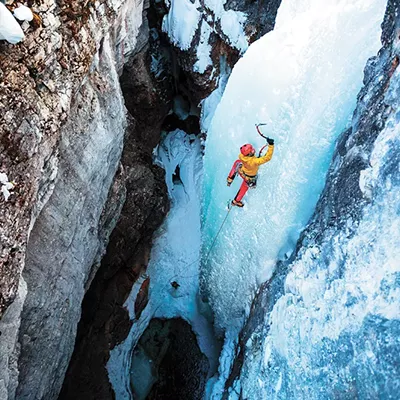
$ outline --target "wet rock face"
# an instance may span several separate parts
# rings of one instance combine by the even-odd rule
[[[199,400],[203,398],[209,365],[207,358],[200,350],[197,344],[197,340],[189,324],[181,319],[164,320],[153,319],[142,336],[132,355],[132,364],[131,385],[136,400],[153,399],[182,399]]]
[[[360,172],[370,167],[371,154],[375,141],[385,126],[386,121],[397,112],[396,107],[385,98],[390,85],[397,85],[394,76],[399,64],[399,17],[400,3],[396,0],[389,0],[382,28],[382,48],[377,56],[369,61],[365,70],[364,86],[359,95],[356,109],[353,116],[352,126],[339,138],[328,175],[325,188],[320,198],[311,221],[299,239],[296,251],[288,262],[277,264],[276,271],[270,280],[262,285],[253,303],[249,319],[241,334],[236,357],[225,389],[240,388],[240,381],[247,379],[246,372],[250,367],[255,355],[264,354],[266,344],[264,340],[268,335],[271,328],[270,314],[278,300],[285,294],[285,281],[292,267],[303,258],[309,249],[321,249],[314,264],[324,266],[328,271],[330,259],[335,264],[334,251],[340,249],[345,241],[357,234],[357,229],[364,212],[374,199],[381,188],[369,196],[360,190]],[[378,387],[380,396],[390,396],[398,391],[398,381],[390,378],[398,375],[397,363],[398,353],[398,324],[396,320],[391,320],[371,314],[365,318],[359,331],[343,333],[335,340],[324,338],[323,345],[310,368],[314,370],[328,371],[327,376],[322,371],[318,379],[320,385],[320,396],[329,398],[333,395],[340,397],[369,397],[374,396]],[[385,373],[376,365],[360,362],[355,357],[356,353],[361,354],[369,345],[373,354],[385,364]],[[382,170],[382,181],[398,174],[398,157],[394,153],[392,159]],[[287,385],[290,370],[282,361],[281,370]],[[266,375],[276,373],[267,366],[257,364]],[[350,253],[344,255],[343,266],[347,257],[352,257]],[[332,382],[324,387],[327,380]],[[362,264],[362,252],[359,260]],[[389,183],[385,190],[390,190]],[[336,387],[332,388],[335,380]]]
[[[225,9],[230,9],[245,12],[247,17],[244,26],[244,30],[249,39],[250,44],[274,28],[277,11],[281,3],[281,0],[262,0],[258,1],[246,0],[229,0],[224,4]]]

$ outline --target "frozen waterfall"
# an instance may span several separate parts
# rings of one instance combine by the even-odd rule
[[[355,107],[357,94],[362,84],[363,71],[368,58],[375,55],[380,47],[380,28],[386,5],[386,0],[284,0],[278,12],[275,29],[253,44],[234,68],[209,129],[204,163],[205,173],[203,215],[203,250],[205,255],[225,215],[227,201],[236,195],[241,179],[228,188],[224,182],[242,144],[249,142],[260,148],[264,143],[253,126],[258,122],[267,122],[264,133],[276,139],[275,153],[271,162],[261,167],[257,190],[249,191],[245,197],[245,209],[233,209],[208,262],[203,264],[202,270],[204,291],[215,312],[217,326],[231,331],[240,329],[256,286],[270,277],[278,259],[283,259],[291,253],[301,230],[309,220],[323,186],[336,138],[346,128]]]

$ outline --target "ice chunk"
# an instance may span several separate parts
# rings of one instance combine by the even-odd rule
[[[11,194],[10,190],[14,188],[15,184],[14,183],[9,181],[8,178],[7,174],[3,173],[0,173],[0,180],[1,188],[0,190],[4,197],[5,201],[8,201],[8,199]]]
[[[7,40],[10,44],[15,44],[19,42],[25,38],[24,34],[20,26],[9,10],[8,10],[4,4],[0,2],[0,40]]]
[[[0,171],[0,183],[2,184],[6,184],[8,181],[8,177],[6,173],[1,173]]]
[[[14,16],[19,20],[24,21],[28,21],[28,22],[33,20],[33,14],[30,8],[27,7],[23,5],[20,5],[19,7],[14,10]]]
[[[162,30],[167,33],[174,44],[183,50],[187,50],[190,46],[199,23],[201,14],[197,9],[199,6],[199,1],[197,0],[193,3],[189,0],[172,0],[170,9],[168,14],[164,16],[162,24]]]

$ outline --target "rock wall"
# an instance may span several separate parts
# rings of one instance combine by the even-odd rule
[[[74,353],[64,383],[60,399],[111,399],[113,394],[105,366],[111,349],[125,338],[132,323],[124,304],[133,284],[145,270],[148,263],[153,233],[163,220],[168,210],[168,200],[163,170],[152,164],[152,149],[158,141],[163,119],[169,110],[168,103],[159,100],[163,90],[152,79],[148,73],[148,66],[143,65],[143,59],[147,53],[147,47],[133,59],[131,72],[136,69],[136,73],[130,75],[132,92],[136,94],[135,99],[142,104],[141,112],[148,110],[145,114],[138,115],[132,106],[128,106],[135,119],[130,121],[121,162],[123,167],[126,197],[116,228],[111,235],[105,256],[82,305],[83,313],[80,323]],[[126,74],[126,70],[122,77],[122,82]]]
[[[0,167],[17,185],[8,203],[0,201],[2,223],[0,235],[2,239],[0,309],[1,315],[15,296],[21,271],[23,267],[25,250],[30,228],[54,187],[51,183],[57,162],[56,149],[61,136],[61,128],[70,115],[73,102],[84,80],[90,77],[98,81],[99,89],[107,86],[104,78],[95,69],[103,38],[108,34],[111,42],[113,57],[118,63],[116,68],[121,70],[125,56],[132,52],[141,20],[141,11],[136,23],[132,19],[135,14],[126,14],[135,4],[131,0],[124,2],[105,2],[94,4],[88,1],[80,1],[73,4],[50,1],[28,2],[41,19],[42,25],[24,25],[27,40],[15,46],[0,41],[2,56],[0,61],[1,75],[1,107],[0,142],[1,150]],[[130,34],[124,29],[125,23],[130,27]]]
[[[224,398],[254,398],[278,396],[293,399],[306,392],[308,398],[394,398],[398,392],[398,313],[390,313],[391,306],[398,310],[398,297],[394,297],[399,283],[391,280],[396,274],[391,273],[390,247],[396,248],[397,236],[383,236],[391,221],[385,220],[386,207],[396,208],[395,194],[398,189],[399,170],[398,139],[399,30],[400,26],[399,13],[400,5],[397,0],[389,0],[382,28],[382,48],[377,56],[369,61],[365,69],[364,86],[359,95],[351,126],[339,139],[325,186],[311,221],[299,239],[296,250],[289,261],[278,264],[273,277],[260,288],[252,307],[249,319],[240,337],[236,358],[226,385]],[[280,345],[286,346],[288,359],[277,349]],[[376,155],[383,143],[385,147],[378,159]],[[366,291],[363,281],[372,286]],[[374,271],[370,276],[369,265],[373,265]],[[364,226],[370,227],[365,237]],[[258,379],[258,386],[254,386],[254,379]],[[317,318],[327,312],[321,321]],[[396,223],[392,212],[392,223]]]
[[[113,59],[106,56],[112,54],[110,45],[105,39],[100,59],[99,74],[108,77],[102,92],[88,80],[81,88],[75,100],[78,105],[64,126],[58,150],[60,154],[57,178],[53,192],[35,222],[29,239],[23,276],[27,284],[28,292],[21,318],[20,336],[21,350],[19,361],[19,381],[18,398],[31,398],[32,394],[37,398],[56,398],[73,347],[77,324],[80,318],[80,308],[93,263],[105,249],[98,229],[112,230],[113,226],[99,227],[101,214],[120,159],[125,128],[125,110]]]
[[[8,202],[0,200],[1,227],[0,314],[12,303],[0,322],[2,341],[0,345],[0,398],[13,399],[17,388],[17,398],[57,398],[73,347],[83,294],[95,272],[92,267],[101,256],[124,199],[124,191],[118,191],[118,180],[114,185],[108,203],[108,209],[104,207],[119,164],[127,122],[125,106],[119,80],[125,60],[133,54],[142,18],[142,2],[127,1],[77,2],[32,1],[28,3],[40,17],[43,25],[24,25],[26,40],[14,47],[1,41],[1,80],[0,167],[17,185]]]

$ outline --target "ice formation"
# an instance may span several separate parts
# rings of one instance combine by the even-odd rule
[[[20,26],[9,10],[8,10],[4,4],[0,2],[0,40],[7,40],[10,44],[15,44],[19,42],[25,38],[24,34]]]
[[[267,122],[264,133],[276,139],[276,149],[272,161],[260,169],[258,188],[245,196],[246,208],[233,210],[213,250],[209,262],[203,265],[204,291],[208,297],[216,314],[217,326],[224,329],[239,329],[249,305],[256,285],[270,277],[277,260],[287,257],[293,249],[300,232],[309,220],[323,186],[336,138],[348,124],[356,103],[356,96],[362,84],[364,66],[368,58],[375,55],[380,47],[380,28],[386,5],[385,0],[348,0],[310,1],[283,0],[277,16],[275,29],[250,46],[243,58],[236,64],[211,124],[208,134],[205,159],[204,209],[203,222],[204,254],[208,250],[226,213],[226,202],[236,194],[240,181],[230,188],[225,186],[226,177],[241,145],[249,141],[260,148],[264,143],[253,128],[256,122]]]
[[[212,64],[210,53],[211,53],[211,47],[209,43],[209,38],[214,29],[215,24],[219,23],[223,34],[232,47],[236,48],[242,53],[248,49],[248,41],[244,31],[244,24],[246,20],[246,16],[243,12],[231,10],[225,10],[224,5],[226,1],[214,0],[206,0],[204,4],[208,9],[209,15],[207,19],[202,18],[199,39],[199,43],[197,47],[197,61],[194,66],[194,70],[200,73],[204,73],[207,67]],[[165,2],[169,8],[168,14],[163,17],[162,30],[167,33],[172,43],[176,46],[183,50],[188,50],[191,46],[202,17],[201,7],[203,7],[198,0],[169,0]],[[212,16],[209,13],[211,10]]]
[[[129,368],[131,361],[131,352],[152,318],[170,318],[181,317],[190,323],[194,332],[197,336],[201,351],[208,357],[212,369],[216,369],[218,358],[215,346],[212,326],[201,310],[201,302],[198,297],[199,287],[200,237],[200,201],[202,170],[201,141],[197,136],[187,134],[181,130],[176,130],[167,134],[157,150],[157,163],[166,170],[166,180],[171,201],[171,209],[165,222],[159,230],[152,251],[151,258],[147,271],[150,281],[149,302],[139,319],[135,320],[134,305],[138,291],[145,277],[141,278],[135,285],[126,303],[129,310],[131,319],[135,321],[128,338],[113,350],[107,367],[117,400],[130,398]],[[170,284],[175,281],[180,285],[177,289]]]
[[[243,12],[231,10],[232,9],[225,10],[224,6],[227,0],[205,0],[204,3],[207,8],[213,12],[214,16],[216,22],[220,22],[223,34],[227,37],[230,44],[238,49],[242,53],[246,51],[248,47],[248,43],[244,30],[243,25],[246,19],[246,16]]]
[[[172,42],[183,50],[189,49],[200,19],[201,15],[197,9],[200,5],[198,0],[194,1],[193,3],[189,0],[171,0],[169,13],[163,18],[162,30],[168,34]]]
[[[207,67],[212,64],[211,55],[211,51],[212,49],[210,43],[209,45],[209,40],[212,29],[210,25],[207,21],[203,20],[201,25],[200,38],[199,44],[197,48],[197,57],[198,59],[194,66],[194,70],[200,73],[204,73]]]
[[[216,326],[225,333],[225,344],[220,359],[219,375],[209,380],[206,398],[220,399],[229,372],[237,338],[257,285],[270,277],[277,260],[289,257],[301,231],[309,220],[323,186],[336,138],[349,123],[362,82],[364,67],[368,58],[375,55],[380,47],[380,28],[386,4],[386,0],[284,0],[278,12],[275,30],[251,45],[242,59],[237,63],[227,84],[228,69],[221,76],[218,89],[202,103],[201,128],[208,133],[204,166],[203,203],[200,207],[202,172],[200,140],[179,130],[169,133],[157,150],[157,160],[165,169],[172,208],[155,241],[148,270],[150,281],[149,303],[138,320],[134,323],[128,339],[113,350],[107,368],[117,399],[129,398],[131,392],[128,373],[131,361],[131,351],[152,318],[182,317],[190,323],[199,340],[200,347],[214,365],[216,355],[212,329],[208,320],[202,315],[199,297],[199,257],[203,253],[202,274],[202,290],[214,309]],[[297,349],[289,330],[282,332],[288,322],[300,330],[301,316],[292,311],[292,299],[301,293],[309,306],[313,308],[325,277],[322,271],[310,271],[309,280],[297,280],[296,275],[308,270],[307,257],[315,257],[310,252],[287,279],[287,297],[276,305],[272,318],[274,325],[270,331],[277,341],[272,355],[267,340],[262,354],[245,372],[244,380],[239,382],[249,399],[268,398],[267,387],[274,387],[275,393],[287,390],[287,382],[279,371],[279,360]],[[225,185],[226,177],[241,145],[249,141],[261,148],[264,143],[253,128],[256,122],[268,122],[264,133],[276,139],[276,149],[273,161],[261,168],[257,190],[247,193],[245,210],[233,209],[208,261],[204,259],[226,214],[226,202],[235,195],[239,182],[229,189]],[[169,13],[164,20],[163,28],[177,46],[187,49],[193,39],[199,16],[194,3],[171,0]],[[229,25],[229,40],[244,51],[247,45],[240,27],[243,16],[230,14],[219,1],[207,0],[206,4],[221,22],[222,29]],[[342,312],[343,302],[332,305],[333,299],[343,288],[338,288],[320,309],[315,311],[320,323],[330,330],[330,335],[340,334],[340,326],[324,320],[328,311]],[[197,69],[200,73],[208,67],[210,26],[202,20]],[[133,304],[145,276],[136,283],[126,304],[134,320]],[[365,171],[360,179],[360,186],[372,191],[374,171]],[[278,372],[267,381],[263,376],[263,367],[274,361]],[[318,334],[314,325],[305,325],[308,334]],[[378,300],[371,302],[371,307],[383,306]],[[361,275],[358,270],[357,275],[348,277],[350,283]],[[313,351],[311,342],[305,344],[306,351]],[[300,373],[292,380],[297,384],[302,377]],[[181,285],[176,289],[170,285],[175,280]],[[365,230],[379,228],[366,223]],[[398,228],[396,221],[387,231]],[[201,233],[203,238],[202,253],[200,246]],[[296,358],[297,362],[305,362],[303,358]],[[237,398],[233,389],[231,399]],[[346,246],[358,245],[349,241]]]
[[[393,77],[384,102],[395,110],[376,140],[369,160],[371,166],[360,173],[361,181],[368,181],[368,192],[363,192],[369,201],[364,207],[360,221],[356,222],[349,218],[344,229],[330,233],[320,245],[303,249],[291,267],[284,284],[284,293],[275,304],[261,331],[253,333],[254,340],[257,336],[262,338],[261,348],[249,340],[250,361],[245,364],[240,382],[242,394],[245,398],[301,398],[305,392],[308,398],[314,400],[333,398],[396,398],[400,388],[399,376],[400,370],[399,340],[400,322],[400,265],[398,261],[398,250],[400,246],[400,152],[400,130],[398,112],[400,105],[398,98],[400,76],[398,72]]]

